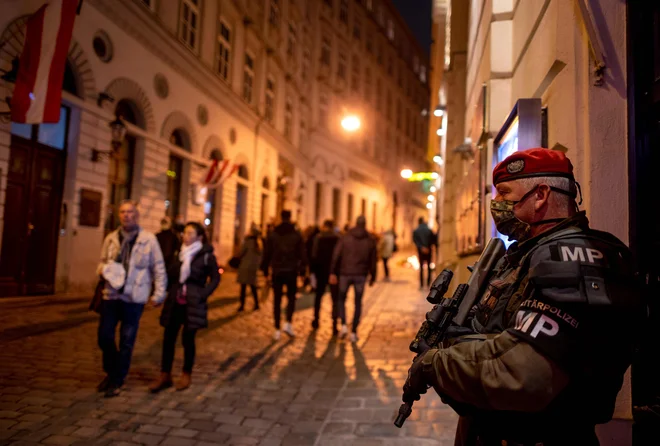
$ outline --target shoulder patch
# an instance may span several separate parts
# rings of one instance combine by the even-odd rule
[[[583,264],[587,264],[604,267],[608,267],[608,263],[602,251],[597,249],[581,245],[565,243],[559,242],[556,246],[556,250],[553,250],[553,256],[558,256],[554,260],[567,262],[568,261],[579,261]]]

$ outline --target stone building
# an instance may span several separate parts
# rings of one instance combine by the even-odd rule
[[[118,225],[113,215],[121,199],[130,198],[139,201],[143,227],[156,232],[164,214],[181,221],[204,221],[221,263],[231,256],[251,223],[264,227],[284,208],[290,209],[301,228],[332,217],[340,227],[364,213],[370,229],[378,231],[394,226],[404,242],[409,238],[414,219],[426,209],[416,189],[404,184],[399,175],[402,166],[422,171],[426,165],[428,91],[428,59],[389,0],[85,0],[76,20],[66,70],[60,123],[32,126],[0,122],[0,227],[1,234],[0,295],[33,294],[88,290],[95,280],[94,272],[103,235]],[[7,71],[22,48],[27,17],[45,2],[38,0],[3,0],[0,21],[0,68]],[[240,167],[220,188],[207,188],[204,181],[213,160],[228,160]],[[128,129],[117,150],[111,153],[111,122],[119,115]],[[355,115],[361,120],[360,129],[350,133],[341,127],[342,118]],[[11,96],[12,82],[1,81],[1,97]]]

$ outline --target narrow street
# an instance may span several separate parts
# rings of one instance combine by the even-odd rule
[[[225,274],[220,288],[210,301],[209,328],[198,333],[197,357],[191,389],[181,392],[170,390],[152,396],[146,389],[159,370],[162,330],[158,323],[159,310],[145,309],[125,391],[115,399],[103,399],[94,389],[102,377],[101,356],[96,344],[97,315],[87,311],[87,297],[0,299],[0,444],[23,445],[43,444],[250,445],[349,445],[374,446],[397,445],[452,445],[456,415],[431,393],[418,402],[403,429],[397,429],[392,423],[400,403],[401,388],[412,356],[407,347],[428,306],[424,292],[418,290],[416,272],[398,265],[392,268],[392,283],[379,282],[367,290],[358,344],[331,338],[329,295],[325,297],[320,330],[312,331],[313,295],[299,297],[294,323],[297,336],[272,342],[272,297],[255,313],[249,295],[244,314],[237,314],[238,293],[233,274]],[[174,371],[180,370],[182,351],[178,348]],[[352,300],[349,296],[348,313],[352,315]]]

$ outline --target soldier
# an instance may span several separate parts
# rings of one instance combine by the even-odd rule
[[[539,148],[515,153],[497,165],[492,175],[497,192],[491,204],[491,212],[499,232],[516,241],[496,266],[486,291],[474,308],[466,331],[445,342],[441,349],[430,349],[413,363],[404,390],[404,400],[417,400],[430,386],[460,415],[455,445],[500,445],[514,446],[599,445],[594,426],[611,420],[617,394],[622,384],[624,374],[631,362],[635,334],[642,320],[643,308],[631,264],[631,253],[625,245],[611,234],[590,229],[584,212],[579,212],[575,201],[577,190],[571,162],[563,153]]]

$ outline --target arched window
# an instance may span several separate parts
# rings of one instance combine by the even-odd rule
[[[247,180],[249,179],[247,166],[243,164],[242,164],[240,165],[239,166],[238,171],[237,173],[240,179],[241,178]]]
[[[177,128],[171,133],[170,138],[170,143],[187,151],[191,151],[191,146],[190,137],[188,133],[185,129],[181,128]]]

